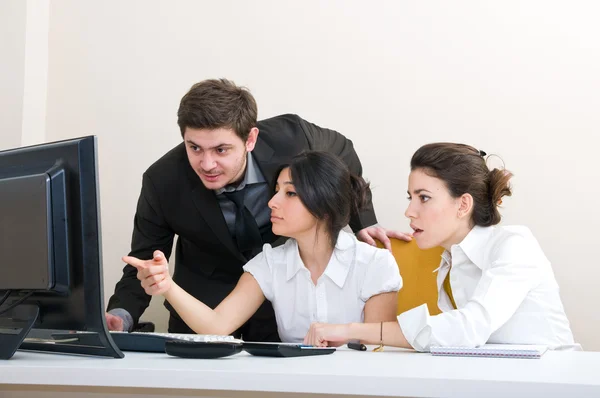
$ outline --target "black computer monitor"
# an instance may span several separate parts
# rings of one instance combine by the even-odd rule
[[[94,136],[80,138],[9,150],[0,153],[0,359],[10,359],[18,348],[116,357],[120,358],[124,356],[114,343],[107,329],[104,314],[97,164],[97,144]],[[87,331],[97,337],[91,344],[89,337],[84,345],[77,339],[53,340],[26,338],[32,331],[39,330]]]

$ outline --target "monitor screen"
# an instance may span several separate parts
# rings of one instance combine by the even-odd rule
[[[99,198],[97,175],[96,137],[90,136],[0,152],[0,249],[4,255],[0,266],[0,357],[13,356],[9,352],[18,339],[21,348],[123,357],[109,335],[105,324],[102,279]],[[98,347],[87,349],[76,344],[21,343],[32,327],[38,329],[91,331],[98,334]]]
[[[12,289],[19,290],[51,290],[54,286],[54,282],[51,211],[50,180],[46,173],[12,177],[0,179],[0,237],[0,253],[4,253],[6,260],[1,273],[0,290]]]

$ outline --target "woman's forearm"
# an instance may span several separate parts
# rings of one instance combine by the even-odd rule
[[[382,340],[384,345],[406,348],[412,348],[406,339],[397,321],[391,322],[383,322],[383,326],[381,323],[354,323],[350,325],[350,330],[351,340],[357,339],[366,344],[379,344]]]
[[[175,310],[184,322],[195,332],[199,334],[212,334],[227,335],[233,332],[233,330],[226,330],[223,326],[218,313],[188,293],[172,281],[172,285],[170,289],[164,293],[164,297]]]

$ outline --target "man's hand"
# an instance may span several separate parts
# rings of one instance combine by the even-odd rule
[[[386,229],[376,224],[372,226],[365,228],[359,231],[356,235],[359,240],[374,246],[376,246],[375,238],[383,244],[385,248],[391,251],[391,245],[390,238],[395,238],[406,241],[412,241],[412,233],[404,233],[390,230],[386,230]]]
[[[145,291],[149,295],[154,295],[163,294],[169,290],[172,286],[171,279],[168,268],[168,263],[163,253],[157,250],[153,254],[153,258],[150,260],[141,260],[137,258],[129,256],[124,256],[123,261],[133,266],[138,270],[137,277],[141,282],[141,284]]]
[[[109,330],[112,331],[122,331],[124,330],[123,325],[123,320],[121,317],[107,313],[105,313],[106,322]]]

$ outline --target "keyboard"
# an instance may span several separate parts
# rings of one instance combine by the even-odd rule
[[[165,352],[165,343],[168,341],[207,342],[243,342],[231,336],[223,335],[180,334],[172,333],[140,332],[121,332],[111,331],[110,334],[118,348],[124,351],[151,352]]]
[[[225,335],[180,334],[170,333],[142,332],[126,332],[110,331],[111,337],[119,349],[123,351],[150,352],[156,352],[165,353],[165,344],[167,341],[206,342],[216,343],[220,342],[241,343],[242,341],[231,336]],[[98,339],[97,332],[85,332],[65,333],[56,333],[52,334],[52,338],[57,342],[88,345],[98,345]]]

